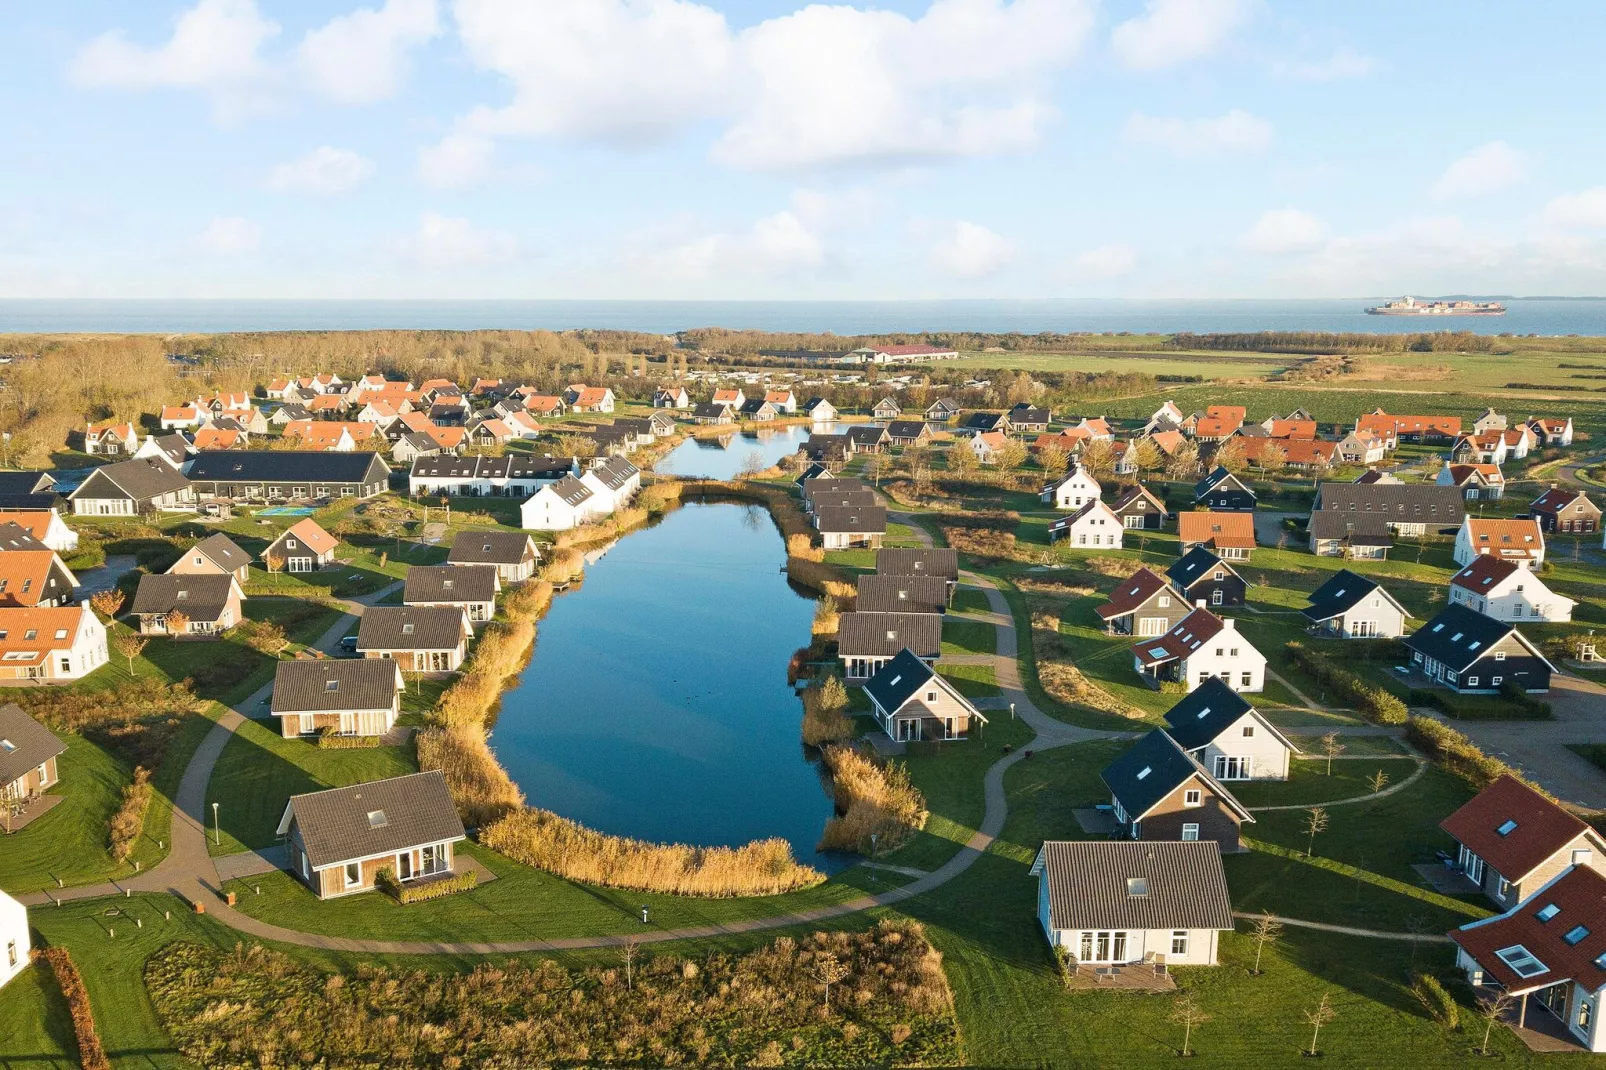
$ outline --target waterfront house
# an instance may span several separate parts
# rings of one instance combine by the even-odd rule
[[[748,400],[744,392],[739,388],[719,388],[714,391],[711,398],[711,402],[716,405],[722,405],[734,411],[739,410]]]
[[[1008,413],[1008,421],[1012,431],[1022,433],[1033,433],[1046,432],[1053,418],[1051,409],[1022,402],[1015,405]]]
[[[801,410],[803,414],[809,416],[814,423],[827,423],[836,421],[838,417],[838,410],[826,399],[816,396],[809,399],[804,404]]]
[[[1543,531],[1567,533],[1591,533],[1600,529],[1602,510],[1591,501],[1584,492],[1570,489],[1560,489],[1553,485],[1532,502],[1529,513],[1538,520]]]
[[[882,453],[890,444],[890,437],[886,427],[874,424],[857,424],[849,427],[844,431],[853,453]]]
[[[857,577],[854,610],[860,612],[913,612],[941,614],[946,612],[949,596],[947,582],[940,577],[916,577],[864,574]]]
[[[894,399],[889,396],[883,398],[872,407],[871,414],[874,419],[890,421],[900,416],[902,411],[900,407]]]
[[[379,737],[389,732],[399,715],[400,695],[406,685],[396,662],[379,659],[308,659],[277,662],[270,707],[284,738],[329,734],[342,736]]]
[[[887,426],[887,436],[892,445],[904,447],[929,444],[932,438],[929,426],[924,420],[894,420]]]
[[[1428,678],[1462,694],[1496,694],[1507,682],[1529,693],[1547,692],[1554,667],[1537,647],[1510,624],[1478,612],[1462,604],[1450,604],[1403,642],[1412,652],[1411,663]]]
[[[1489,899],[1504,910],[1525,899],[1572,864],[1606,872],[1606,837],[1555,801],[1509,773],[1500,776],[1439,824],[1457,844],[1455,866]]]
[[[1307,597],[1309,603],[1302,612],[1314,634],[1337,638],[1398,638],[1403,635],[1408,613],[1398,601],[1374,580],[1343,569],[1334,574]]]
[[[887,663],[906,650],[929,664],[934,664],[940,655],[943,616],[937,614],[918,612],[854,612],[840,614],[837,640],[838,656],[843,665],[846,681],[859,684],[872,677]]]
[[[539,559],[539,552],[532,538],[521,532],[495,531],[465,531],[458,534],[449,552],[447,560],[450,565],[489,565],[495,567],[503,584],[517,584],[532,578]]]
[[[890,576],[940,576],[948,583],[950,601],[958,580],[957,551],[951,548],[890,548],[878,550],[876,556],[876,574]]]
[[[569,530],[584,524],[598,514],[592,501],[594,493],[591,487],[574,477],[566,476],[555,482],[543,486],[520,506],[520,526],[528,530],[549,531]]]
[[[1241,479],[1223,467],[1217,466],[1210,474],[1196,484],[1194,490],[1194,503],[1201,508],[1219,511],[1253,511],[1257,501],[1254,491]]]
[[[1456,536],[1453,558],[1456,563],[1463,566],[1470,565],[1478,556],[1488,555],[1511,561],[1524,568],[1537,570],[1542,564],[1545,556],[1545,539],[1537,519],[1482,518],[1466,516]]]
[[[814,522],[822,537],[822,545],[827,550],[861,547],[879,548],[887,527],[887,510],[880,506],[861,506],[857,507],[825,507],[815,511]]]
[[[592,506],[598,516],[610,514],[631,501],[639,490],[641,481],[641,472],[637,467],[621,457],[612,457],[604,459],[593,459],[580,481],[593,491]]]
[[[1498,464],[1470,463],[1447,463],[1441,468],[1435,481],[1438,486],[1454,487],[1461,490],[1466,500],[1497,500],[1504,496],[1505,480]]]
[[[654,408],[684,409],[690,407],[691,401],[687,392],[683,387],[675,385],[661,387],[655,391],[652,404]]]
[[[1231,565],[1204,546],[1196,546],[1173,564],[1166,573],[1169,583],[1190,605],[1216,607],[1244,605],[1247,584]]]
[[[1107,632],[1118,635],[1161,636],[1191,612],[1190,604],[1160,576],[1148,568],[1140,568],[1130,576],[1120,581],[1112,592],[1108,602],[1094,609],[1105,623]]]
[[[1111,505],[1112,511],[1121,519],[1123,526],[1129,529],[1159,530],[1163,527],[1166,515],[1165,503],[1146,487],[1140,484],[1130,484],[1120,489]]]
[[[851,479],[829,480],[826,486],[812,488],[806,500],[806,511],[812,524],[818,525],[818,514],[821,509],[832,508],[862,509],[875,507],[880,503],[874,492]]]
[[[55,681],[75,680],[87,675],[108,662],[108,644],[105,626],[98,619],[86,600],[75,606],[18,608],[0,608],[0,680]]]
[[[962,413],[961,405],[951,399],[943,398],[931,403],[925,411],[925,416],[928,421],[940,425],[944,425]]]
[[[242,585],[248,582],[251,556],[220,531],[201,540],[184,552],[166,572],[173,575],[229,575]]]
[[[449,565],[413,566],[407,570],[402,598],[403,604],[409,606],[452,606],[461,608],[473,624],[488,622],[495,617],[496,599],[501,589],[498,570],[492,565]]]
[[[133,517],[153,512],[193,510],[196,493],[187,477],[164,460],[138,459],[109,464],[95,469],[68,497],[75,515]]]
[[[1101,778],[1111,793],[1118,839],[1150,841],[1214,842],[1223,853],[1241,851],[1241,825],[1255,820],[1225,785],[1221,784],[1163,728],[1151,730],[1101,771]]]
[[[442,772],[435,770],[290,797],[276,832],[285,841],[292,870],[322,901],[374,889],[380,871],[387,871],[401,885],[454,872],[454,845],[467,837]]]
[[[14,703],[0,704],[0,807],[21,803],[34,798],[60,782],[57,758],[66,751],[66,747],[57,736]],[[5,961],[0,961],[0,978],[6,965]]]
[[[367,658],[386,658],[394,660],[403,671],[439,673],[458,670],[463,660],[473,630],[466,613],[460,608],[448,606],[420,607],[373,606],[366,609],[360,620],[357,645],[358,653]]]
[[[755,397],[744,402],[738,410],[741,419],[754,422],[771,422],[778,416],[775,407],[765,399],[760,397]]]
[[[56,607],[70,604],[79,581],[56,552],[44,546],[25,533],[17,532],[21,537],[13,545],[29,547],[18,549],[6,548],[0,554],[0,607]]]
[[[813,462],[828,464],[841,464],[853,453],[851,443],[845,434],[828,434],[812,433],[800,449],[804,457]]]
[[[1052,520],[1047,528],[1050,544],[1063,540],[1077,548],[1094,548],[1117,549],[1122,546],[1124,529],[1121,519],[1103,502],[1095,496],[1070,515]]]
[[[1165,681],[1181,683],[1190,691],[1213,677],[1220,677],[1238,692],[1260,692],[1264,686],[1266,659],[1236,628],[1233,620],[1218,617],[1207,609],[1197,607],[1162,636],[1142,639],[1132,646],[1134,669],[1144,682],[1156,689]]]
[[[130,612],[139,619],[139,632],[146,635],[168,635],[177,638],[214,638],[243,620],[242,603],[245,597],[238,580],[231,573],[191,574],[170,574],[147,574],[140,577]],[[182,631],[174,635],[174,614],[181,614],[185,621]]]
[[[714,402],[698,403],[692,410],[692,418],[694,423],[707,426],[732,424],[735,419],[731,406]]]
[[[1177,514],[1180,553],[1185,554],[1197,546],[1204,546],[1225,560],[1248,561],[1255,544],[1253,517],[1249,512],[1182,511]]]
[[[1181,699],[1165,714],[1166,730],[1175,742],[1218,781],[1287,780],[1292,756],[1301,750],[1249,703],[1219,679],[1211,679]]]
[[[1073,968],[1207,966],[1216,965],[1220,934],[1234,929],[1233,911],[1218,847],[1206,842],[1049,841],[1041,844],[1029,873],[1038,878],[1037,915],[1050,946],[1062,950]]]
[[[985,412],[973,412],[967,416],[960,426],[959,433],[969,436],[998,432],[1006,435],[1013,429],[1008,414]]]
[[[415,497],[452,496],[526,498],[546,486],[567,478],[578,478],[581,473],[578,459],[571,456],[552,456],[548,454],[510,453],[503,456],[441,456],[420,458],[414,461],[409,476],[409,493]]]
[[[1051,504],[1060,509],[1080,508],[1087,503],[1099,499],[1102,489],[1097,480],[1084,468],[1073,463],[1067,469],[1065,473],[1042,487],[1039,496],[1043,504]]]
[[[986,723],[987,719],[957,688],[934,670],[929,662],[905,647],[864,683],[864,693],[870,699],[873,716],[889,738],[897,742],[962,740],[967,738],[973,726]]]
[[[283,532],[264,549],[261,556],[264,562],[276,562],[277,566],[290,573],[309,573],[334,563],[338,540],[326,531],[309,516],[298,521]]]
[[[1520,623],[1563,623],[1571,621],[1575,600],[1550,590],[1537,572],[1492,555],[1484,555],[1476,558],[1451,578],[1448,599],[1450,604],[1463,606],[1500,621]]]
[[[789,389],[773,389],[766,392],[764,400],[770,404],[778,415],[791,415],[797,412],[798,405],[794,393]]]
[[[370,499],[387,490],[390,470],[376,452],[325,453],[317,451],[277,450],[273,451],[235,451],[200,455],[190,461],[187,470],[196,494],[223,499],[273,502],[330,500],[340,498]]]

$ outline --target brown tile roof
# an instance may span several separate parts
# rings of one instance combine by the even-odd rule
[[[838,648],[842,656],[894,656],[907,647],[921,658],[933,658],[940,655],[942,616],[928,613],[853,612],[841,615],[839,619]]]
[[[411,847],[463,839],[466,835],[442,773],[437,770],[296,796],[289,800],[286,817],[293,815],[311,866],[320,869],[354,860],[394,853]]]
[[[360,620],[358,635],[358,651],[378,650],[455,650],[469,632],[464,610],[458,607],[399,607],[377,606],[366,609]]]
[[[1589,511],[1597,513],[1599,512],[1581,491],[1552,487],[1535,499],[1531,506],[1531,511],[1536,513],[1555,514],[1571,505],[1579,498],[1583,498],[1591,507]]]
[[[950,548],[926,549],[894,548],[885,548],[877,550],[876,561],[876,573],[883,575],[941,576],[950,581],[957,579],[958,571],[957,552]]]
[[[1499,778],[1441,822],[1440,827],[1486,861],[1507,880],[1517,882],[1589,829],[1581,819],[1509,774]],[[1511,826],[1504,835],[1499,831],[1510,822]]]
[[[1183,543],[1202,543],[1218,548],[1253,548],[1255,544],[1253,514],[1245,512],[1184,511],[1177,514],[1179,540]]]
[[[1483,594],[1515,572],[1519,570],[1519,565],[1494,555],[1478,555],[1473,562],[1454,575],[1450,581],[1453,586],[1459,586],[1479,594]]]
[[[1591,993],[1606,985],[1606,877],[1587,867],[1574,866],[1536,895],[1530,897],[1506,914],[1469,925],[1448,934],[1497,982],[1515,995],[1571,979]],[[1497,953],[1521,946],[1544,968],[1524,977],[1509,966]],[[1540,911],[1549,913],[1548,921],[1538,918]],[[1569,934],[1578,938],[1569,943]]]
[[[1211,929],[1225,930],[1233,927],[1232,911],[1218,845],[1208,841],[1094,841],[1048,841],[1043,844],[1033,871],[1041,871],[1048,885],[1049,927],[1064,930],[1137,929],[1154,930]]]
[[[397,663],[391,659],[308,659],[281,661],[277,664],[271,699],[271,711],[276,715],[299,713],[394,709],[403,680]]]
[[[933,576],[888,576],[868,574],[858,576],[855,610],[859,612],[919,612],[944,613],[949,599],[946,579]]]
[[[1145,637],[1131,646],[1132,652],[1144,665],[1154,665],[1187,658],[1203,644],[1221,632],[1224,627],[1222,620],[1206,609],[1200,608],[1194,610],[1160,637]]]
[[[1167,581],[1148,568],[1140,568],[1136,573],[1119,583],[1110,596],[1110,600],[1106,604],[1096,607],[1095,612],[1103,619],[1107,620],[1132,613],[1156,594],[1167,589]]]
[[[13,702],[0,705],[0,787],[10,784],[49,760],[65,752],[66,746],[49,730],[35,720]]]

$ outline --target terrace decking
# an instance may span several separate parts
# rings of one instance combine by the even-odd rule
[[[1176,990],[1176,984],[1170,973],[1162,964],[1144,963],[1121,965],[1104,965],[1089,963],[1072,963],[1068,968],[1066,987],[1068,991],[1119,991],[1153,993],[1170,992]]]

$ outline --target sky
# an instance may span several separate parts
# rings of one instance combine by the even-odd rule
[[[745,0],[282,0],[63,0],[0,6],[8,62],[0,71],[0,297],[824,299],[1167,297],[1342,297],[1414,294],[1606,295],[1605,5],[1551,0],[1537,9],[1484,0],[893,0],[877,5]]]

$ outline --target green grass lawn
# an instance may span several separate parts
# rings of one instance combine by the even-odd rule
[[[1342,799],[1358,798],[1373,792],[1369,779],[1381,770],[1389,778],[1385,786],[1400,784],[1418,767],[1410,758],[1379,756],[1375,761],[1341,758],[1333,762],[1329,774],[1327,761],[1319,753],[1319,745],[1313,740],[1297,740],[1313,757],[1291,759],[1289,780],[1285,781],[1268,780],[1232,782],[1229,786],[1235,796],[1247,807],[1320,804]]]
[[[942,644],[941,653],[945,655],[994,654],[997,649],[997,630],[995,624],[979,621],[958,619],[949,617],[942,623]]]
[[[116,867],[108,852],[108,823],[120,803],[120,790],[131,781],[131,769],[116,756],[80,736],[64,735],[67,751],[57,760],[61,783],[48,793],[62,796],[64,801],[17,833],[0,837],[0,889],[13,893],[32,892],[55,886],[58,878],[65,884],[93,883],[119,872],[131,872],[133,867]]]
[[[972,699],[980,699],[996,697],[1002,695],[1002,690],[998,683],[994,666],[989,664],[944,664],[939,662],[939,674],[954,684],[961,694]]]
[[[66,1005],[59,988],[47,971],[31,967],[7,984],[0,1002],[0,1065],[48,1070],[76,1070],[79,1066],[76,1043]]]
[[[952,612],[965,613],[983,613],[990,612],[991,606],[986,592],[972,588],[961,588],[955,593],[951,608]]]

